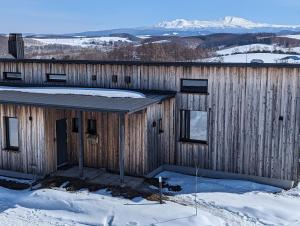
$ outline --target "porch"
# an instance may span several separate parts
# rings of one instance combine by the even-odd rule
[[[164,102],[174,98],[174,93],[137,92],[120,90],[90,88],[86,89],[65,87],[61,88],[53,87],[29,87],[0,87],[0,104],[6,108],[8,112],[18,112],[7,116],[4,109],[4,116],[20,118],[19,130],[27,131],[27,135],[20,134],[21,143],[19,153],[12,153],[22,160],[22,165],[15,167],[18,171],[43,175],[54,173],[63,165],[78,166],[64,173],[82,178],[95,174],[87,168],[107,169],[111,172],[119,174],[119,180],[121,184],[126,182],[126,175],[143,176],[154,167],[151,157],[150,150],[157,156],[156,148],[148,147],[148,137],[152,140],[158,140],[159,132],[151,132],[160,130],[152,126],[153,122],[158,122],[162,117],[161,109]],[[31,156],[25,156],[26,151],[21,150],[27,148],[29,142],[36,142],[37,149],[36,160],[28,167],[24,161],[30,160]],[[25,140],[33,136],[33,131],[38,131],[39,139]],[[150,108],[153,113],[149,116],[147,112]],[[106,174],[102,173],[101,179],[105,179]],[[30,171],[31,165],[35,165],[35,169]],[[160,160],[154,163],[160,165]],[[36,115],[31,114],[36,111]],[[30,130],[26,129],[32,127]]]
[[[78,166],[74,166],[67,169],[60,169],[52,175],[56,176],[69,178],[82,179],[90,183],[97,184],[99,184],[107,186],[125,186],[130,188],[135,189],[142,185],[144,181],[144,178],[140,177],[124,176],[124,180],[120,182],[120,176],[117,174],[112,173],[108,172],[104,169],[100,169],[90,168],[84,167],[83,172],[83,177],[79,176],[80,174],[80,170]]]

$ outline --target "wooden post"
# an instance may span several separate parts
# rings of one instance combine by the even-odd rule
[[[78,126],[79,138],[78,142],[79,150],[78,154],[79,168],[79,175],[81,178],[85,175],[83,175],[84,161],[84,134],[83,117],[83,111],[79,111],[78,114]]]
[[[119,114],[119,159],[120,177],[120,181],[122,185],[124,182],[124,162],[125,144],[125,115],[126,114],[123,113]]]

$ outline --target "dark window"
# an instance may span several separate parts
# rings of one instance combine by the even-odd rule
[[[22,80],[21,73],[17,72],[4,72],[3,75],[4,75],[4,79],[7,80]]]
[[[92,75],[92,81],[97,81],[97,75]]]
[[[112,77],[112,81],[113,83],[117,83],[118,81],[118,76],[117,75],[113,75]]]
[[[77,118],[73,118],[72,121],[72,132],[77,133],[78,133],[79,129],[79,119]]]
[[[87,133],[93,135],[97,135],[97,129],[96,120],[92,119],[89,119],[88,122],[87,129]]]
[[[18,135],[19,130],[18,128],[19,123],[17,118],[10,117],[6,117],[5,120],[6,139],[6,148],[9,149],[14,150],[18,150],[19,148],[19,133]]]
[[[47,74],[47,81],[50,82],[66,82],[67,79],[66,74]]]
[[[181,113],[180,126],[181,128],[180,133],[181,141],[207,143],[208,139],[208,116],[207,112],[203,111],[198,111],[182,110]]]
[[[204,79],[182,79],[181,82],[181,92],[190,93],[197,93],[208,94],[208,80]]]
[[[131,84],[131,77],[129,76],[125,76],[125,83],[127,84]]]
[[[159,133],[163,133],[164,132],[163,127],[162,119],[159,119]]]

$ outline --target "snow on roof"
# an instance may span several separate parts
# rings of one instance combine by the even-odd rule
[[[124,90],[111,89],[89,88],[82,88],[60,87],[42,87],[38,88],[34,87],[21,87],[23,88],[15,87],[8,87],[0,86],[0,91],[12,91],[29,93],[48,94],[63,94],[80,95],[93,96],[97,96],[113,98],[145,98],[145,95],[141,93],[132,91]]]

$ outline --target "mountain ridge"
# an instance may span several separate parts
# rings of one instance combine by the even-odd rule
[[[158,28],[171,29],[191,29],[216,28],[242,28],[246,29],[265,28],[283,28],[288,29],[286,28],[295,29],[300,28],[300,25],[281,25],[264,23],[260,23],[251,21],[244,18],[231,16],[227,16],[223,18],[218,20],[204,21],[206,20],[194,20],[178,19],[170,21],[165,21],[161,22],[154,26],[154,27]]]

